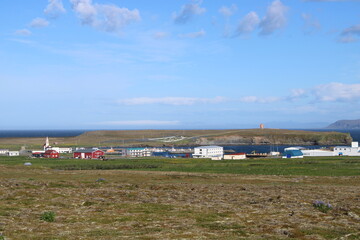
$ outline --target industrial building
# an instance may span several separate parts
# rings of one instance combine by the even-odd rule
[[[209,158],[213,160],[219,160],[223,159],[224,153],[223,147],[217,146],[202,146],[200,147],[195,147],[194,150],[193,158]]]
[[[153,154],[152,153],[149,149],[145,148],[127,148],[126,151],[126,155],[132,157],[149,157]]]
[[[358,142],[352,142],[351,146],[340,146],[334,147],[334,155],[337,156],[360,156],[360,150]]]
[[[293,149],[289,150],[285,150],[283,154],[282,158],[303,158],[304,156],[301,150],[297,149]]]

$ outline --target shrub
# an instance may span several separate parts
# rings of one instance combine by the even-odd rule
[[[40,217],[41,220],[48,222],[54,222],[55,220],[55,213],[51,211],[46,211],[48,212],[43,212]]]
[[[314,208],[315,208],[324,213],[325,213],[332,209],[332,205],[328,203],[326,203],[322,201],[317,200],[317,202],[316,200],[313,204]]]
[[[5,240],[5,238],[1,232],[0,235],[0,240]]]

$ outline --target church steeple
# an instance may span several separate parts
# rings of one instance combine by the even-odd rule
[[[49,143],[49,139],[47,136],[46,139],[44,146],[44,150],[46,150],[46,148],[51,147]]]

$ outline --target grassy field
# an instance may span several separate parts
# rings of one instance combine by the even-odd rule
[[[0,164],[7,165],[21,166],[26,162],[32,162],[32,168],[40,168],[45,167],[57,170],[112,170],[110,169],[125,170],[168,171],[183,172],[216,173],[244,174],[251,175],[296,175],[319,176],[355,176],[360,175],[360,157],[326,157],[295,159],[288,159],[274,158],[243,160],[212,161],[208,159],[187,159],[145,158],[117,159],[105,161],[77,159],[33,159],[25,157],[0,157]]]
[[[232,161],[219,161],[187,159],[129,159],[102,161],[95,160],[51,159],[30,159],[23,157],[0,157],[0,239],[179,239],[340,239],[360,239],[360,158],[308,158],[296,160],[271,159]],[[319,200],[332,205],[327,211],[314,207],[313,202]],[[31,162],[33,166],[24,166],[24,162]]]

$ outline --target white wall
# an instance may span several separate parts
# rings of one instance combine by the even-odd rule
[[[224,155],[223,147],[217,146],[206,146],[202,147],[198,147],[194,148],[194,152],[193,157],[196,158],[213,158],[217,160],[222,159]]]

